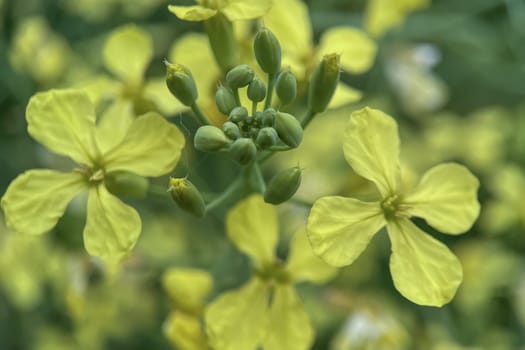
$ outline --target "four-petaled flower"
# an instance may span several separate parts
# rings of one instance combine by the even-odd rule
[[[334,276],[336,269],[325,264],[322,260],[315,256],[308,245],[308,241],[304,232],[298,232],[292,241],[288,260],[286,264],[276,258],[274,251],[278,240],[278,231],[277,214],[274,206],[265,203],[261,195],[252,195],[235,206],[227,217],[227,226],[228,236],[238,248],[253,259],[255,273],[247,283],[238,289],[224,293],[208,306],[205,314],[206,324],[210,344],[213,349],[255,349],[261,345],[266,349],[281,349],[292,350],[310,348],[314,333],[307,314],[293,285],[303,280],[321,284]]]
[[[125,136],[117,143],[101,142],[97,127],[94,107],[86,94],[76,90],[51,90],[33,96],[29,102],[26,113],[29,134],[53,152],[70,157],[80,166],[69,173],[43,169],[29,170],[17,177],[10,185],[1,201],[8,227],[16,232],[37,235],[52,229],[63,214],[69,202],[83,190],[88,189],[87,218],[84,230],[84,242],[87,252],[109,262],[116,262],[125,257],[134,246],[141,231],[141,221],[137,212],[108,191],[105,182],[106,176],[116,172],[127,172],[146,177],[162,176],[172,170],[178,161],[184,144],[184,137],[180,131],[158,114],[151,112],[136,118],[127,129]],[[118,119],[111,117],[115,129],[119,128]]]
[[[459,261],[445,245],[425,233],[409,220],[413,216],[424,218],[429,225],[442,232],[456,234],[467,231],[478,217],[480,207],[477,198],[478,180],[468,169],[461,165],[452,163],[437,165],[426,172],[417,186],[410,191],[403,191],[401,186],[399,156],[400,149],[396,121],[379,110],[365,108],[352,114],[346,131],[343,149],[346,160],[359,175],[375,183],[381,195],[381,200],[376,202],[364,202],[356,199],[334,196],[321,198],[314,203],[307,223],[307,233],[314,252],[329,264],[335,266],[350,265],[362,252],[376,233],[386,225],[392,248],[390,268],[395,287],[404,296],[415,303],[423,305],[440,306],[450,301],[454,295],[462,279],[462,269]]]

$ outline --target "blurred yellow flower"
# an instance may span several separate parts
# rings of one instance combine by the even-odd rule
[[[408,14],[414,11],[428,7],[432,0],[368,0],[368,4],[365,16],[365,24],[367,31],[376,37],[381,36],[391,28],[401,25]]]
[[[178,161],[184,144],[184,137],[178,129],[156,113],[151,112],[138,117],[127,127],[124,137],[116,142],[101,141],[101,136],[95,121],[95,109],[87,95],[79,90],[51,90],[33,95],[28,104],[26,114],[29,135],[53,152],[69,157],[79,165],[73,172],[67,173],[44,169],[29,170],[16,178],[9,186],[1,201],[8,227],[18,233],[39,235],[53,228],[71,200],[83,190],[89,190],[87,205],[87,218],[84,230],[84,242],[87,252],[108,261],[119,261],[127,255],[135,244],[141,230],[141,221],[137,212],[109,192],[105,182],[108,175],[117,172],[130,172],[142,177],[163,175],[171,171]],[[118,118],[108,117],[114,129],[119,127]]]
[[[190,21],[204,21],[220,13],[226,16],[230,21],[254,19],[262,16],[269,10],[272,5],[272,0],[260,0],[256,1],[246,0],[196,0],[197,5],[189,6],[181,6],[169,5],[168,9],[180,19]]]
[[[308,219],[307,232],[314,252],[332,266],[349,266],[364,250],[372,238],[385,225],[392,245],[390,268],[396,289],[409,300],[422,305],[441,306],[452,299],[462,279],[462,269],[458,260],[445,245],[426,234],[410,221],[411,216],[422,217],[433,227],[445,233],[458,234],[468,230],[478,216],[480,207],[477,199],[478,179],[466,168],[458,164],[448,163],[435,166],[426,172],[417,186],[409,191],[402,189],[399,159],[400,144],[395,120],[379,110],[366,108],[352,113],[346,131],[343,149],[346,160],[356,173],[373,182],[379,191],[381,198],[378,202],[365,202],[355,199],[336,196],[324,197],[315,202]]]
[[[248,282],[238,289],[224,293],[208,306],[205,315],[207,331],[211,347],[218,350],[225,349],[255,349],[259,346],[269,349],[308,349],[313,340],[314,331],[303,305],[298,296],[294,285],[302,280],[321,284],[334,276],[336,270],[325,264],[312,253],[304,232],[297,232],[291,243],[289,258],[286,264],[279,260],[274,253],[278,239],[278,231],[277,214],[274,206],[265,203],[261,195],[252,195],[235,206],[228,215],[227,220],[228,235],[238,249],[250,256],[254,265],[254,274]]]
[[[308,82],[311,74],[324,54],[337,53],[341,55],[340,62],[343,69],[351,74],[358,74],[366,72],[374,62],[377,48],[375,42],[365,33],[355,28],[344,26],[332,27],[323,33],[318,46],[313,45],[313,32],[306,4],[299,0],[278,0],[264,18],[264,25],[270,29],[278,38],[282,47],[283,56],[282,61],[283,66],[289,66],[298,79],[304,85]],[[358,101],[361,97],[361,92],[351,88],[344,84],[340,83],[330,104],[329,108],[336,108],[346,104]]]

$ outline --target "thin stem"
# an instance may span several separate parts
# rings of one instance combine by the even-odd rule
[[[199,107],[195,101],[191,106],[190,106],[195,116],[201,125],[210,125],[212,124],[205,114],[202,111]]]
[[[257,110],[257,105],[258,103],[254,101],[252,103],[252,116],[255,116],[255,114]]]
[[[254,166],[254,172],[257,188],[260,193],[264,193],[266,190],[266,184],[263,177],[259,163],[255,162],[254,163],[253,168]]]
[[[237,106],[242,106],[241,103],[238,89],[236,88],[231,90],[233,90],[233,92],[235,100]]]
[[[317,113],[313,111],[310,109],[309,108],[307,112],[305,115],[301,120],[301,125],[304,131],[305,127],[306,128],[313,118]]]
[[[268,74],[268,82],[267,91],[264,109],[266,109],[270,107],[272,102],[273,92],[276,80],[276,74],[274,73],[272,74]]]
[[[167,197],[170,195],[167,188],[166,187],[152,184],[150,184],[148,188],[148,194],[161,197]]]
[[[216,208],[234,199],[238,195],[240,191],[243,187],[243,178],[239,177],[233,182],[224,190],[222,194],[221,194],[212,201],[206,205],[206,210],[207,212]]]

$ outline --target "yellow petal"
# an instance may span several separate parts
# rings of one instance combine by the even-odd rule
[[[172,312],[164,324],[163,329],[165,335],[178,349],[185,350],[204,350],[208,349],[207,340],[201,325],[200,319],[192,315],[181,312]]]
[[[65,173],[49,170],[31,170],[25,172],[17,177],[9,186],[1,201],[1,205],[4,212],[7,225],[10,229],[16,232],[26,234],[41,234],[47,232],[55,226],[58,220],[63,214],[69,202],[81,191],[87,187],[84,177],[77,173]]]
[[[449,302],[453,298],[462,279],[462,267],[456,256],[443,244],[421,230],[410,221],[405,219],[388,222],[387,227],[392,246],[392,253],[390,261],[390,269],[395,287],[402,295],[416,304],[432,306],[441,306]]]
[[[315,202],[308,217],[307,234],[314,252],[330,265],[339,267],[349,265],[362,253],[372,238],[385,224],[385,220],[378,203],[367,203],[352,198],[334,197],[323,197]]]
[[[296,350],[309,349],[314,337],[314,331],[307,313],[295,290],[294,286],[290,285],[277,286],[274,290],[273,299],[269,314],[268,321],[267,335],[264,340],[264,349],[279,350]]]
[[[329,109],[335,108],[339,108],[349,104],[354,103],[358,101],[363,97],[361,92],[350,87],[343,83],[339,83],[331,100],[329,104]]]
[[[213,284],[212,278],[208,271],[194,268],[170,268],[163,274],[162,279],[163,287],[175,303],[177,308],[181,308],[185,310],[193,311],[198,310],[203,307],[205,299],[211,291]]]
[[[276,0],[272,8],[264,17],[264,25],[276,35],[281,45],[284,54],[283,61],[286,56],[292,56],[297,58],[296,61],[300,61],[304,59],[308,59],[313,50],[312,30],[307,6],[301,0]]]
[[[430,4],[430,0],[369,0],[365,18],[365,27],[373,36],[380,36],[393,27],[400,25],[408,14],[412,11],[426,7]]]
[[[317,283],[323,283],[334,277],[338,270],[333,267],[328,265],[322,260],[314,254],[304,229],[296,233],[293,238],[291,243],[289,256],[287,264],[287,268],[291,275],[294,281],[309,281]]]
[[[185,140],[183,135],[175,125],[168,122],[161,116],[154,112],[150,112],[139,117],[131,124],[126,135],[121,143],[104,155],[104,160],[106,172],[110,172],[118,170],[123,170],[132,172],[142,176],[149,176],[153,177],[163,175],[171,171],[177,163],[184,145]]]
[[[226,0],[226,6],[222,7],[220,10],[230,21],[254,19],[262,16],[268,12],[272,5],[272,0],[260,0],[256,1],[248,0]]]
[[[126,25],[113,31],[105,43],[103,51],[104,63],[107,69],[119,78],[127,83],[135,85],[140,85],[143,80],[144,74],[153,56],[153,45],[151,37],[148,33],[134,25]]]
[[[185,111],[189,108],[183,104],[171,94],[167,88],[165,78],[158,78],[148,81],[145,86],[143,93],[145,98],[153,102],[161,113],[163,115],[168,116],[166,117],[172,116],[176,113]]]
[[[88,200],[86,225],[84,229],[84,244],[87,251],[90,255],[97,256],[106,262],[111,263],[119,262],[126,257],[134,246],[141,232],[141,221],[137,211],[124,203],[119,199],[108,192],[104,185],[99,185],[90,189]]]
[[[264,336],[267,316],[269,294],[268,287],[256,278],[252,278],[250,281],[239,289],[222,294],[208,306],[205,315],[205,320],[209,342],[213,349],[218,350],[255,349]]]
[[[217,14],[217,10],[197,5],[193,6],[181,6],[169,5],[168,10],[180,19],[190,21],[203,21]]]
[[[399,187],[400,179],[399,153],[400,149],[397,124],[394,119],[381,111],[366,107],[358,111],[353,112],[351,116],[345,132],[345,140],[343,146],[344,155],[347,161],[357,174],[365,178],[374,182],[382,195],[385,198],[395,193]]]
[[[341,54],[341,65],[343,69],[351,73],[363,73],[370,69],[375,59],[377,47],[374,41],[365,33],[357,29],[349,27],[333,27],[325,32],[322,36],[318,50],[321,54],[325,54],[335,52]]]
[[[32,96],[27,106],[26,117],[28,124],[28,133],[36,140],[55,153],[68,156],[78,163],[90,165],[94,162],[97,152],[93,133],[95,125],[95,116],[94,107],[86,94],[79,90],[49,90]]]
[[[114,147],[123,140],[130,126],[135,118],[131,101],[121,100],[117,100],[108,107],[106,109],[100,117],[99,121],[96,128],[96,140],[100,150],[104,153]]]
[[[244,199],[235,206],[228,214],[226,223],[228,236],[239,249],[248,255],[260,266],[272,263],[274,259],[274,251],[276,247],[278,236],[278,229],[277,214],[274,206],[265,203],[261,195],[255,194]]]
[[[477,192],[479,185],[478,179],[465,167],[461,165],[453,163],[445,163],[434,167],[426,172],[413,192],[409,194],[403,199],[403,204],[410,206],[409,214],[423,218],[432,226],[443,233],[457,234],[465,232],[472,226],[479,214],[480,210],[480,205],[477,199]]]

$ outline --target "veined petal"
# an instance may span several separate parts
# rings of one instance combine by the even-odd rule
[[[307,232],[314,253],[330,265],[339,267],[349,265],[362,253],[372,238],[385,224],[385,220],[378,203],[369,203],[350,198],[338,197],[334,196],[321,198],[315,202],[308,217]]]
[[[87,207],[87,216],[86,225],[84,229],[84,244],[87,251],[90,255],[97,256],[103,260],[111,263],[118,262],[127,256],[136,243],[141,231],[141,221],[137,212],[131,207],[123,203],[121,200],[109,193],[103,184],[90,188]]]
[[[162,275],[162,283],[164,288],[170,297],[175,303],[177,308],[181,308],[185,310],[193,311],[198,310],[204,306],[204,301],[213,287],[213,281],[209,272],[205,270],[190,268],[170,268]]]
[[[349,104],[354,103],[358,101],[362,98],[362,92],[350,87],[343,83],[339,83],[331,100],[330,99],[329,107],[330,109],[335,108],[339,108]]]
[[[416,304],[432,306],[441,306],[449,302],[454,296],[462,280],[462,267],[456,256],[443,244],[421,230],[407,218],[388,222],[387,227],[392,246],[392,253],[390,261],[390,269],[395,287],[402,295]]]
[[[133,112],[133,106],[131,101],[119,99],[112,103],[102,114],[96,127],[96,138],[97,144],[102,153],[106,152],[114,147],[123,140],[130,126],[135,119],[135,116]]]
[[[435,166],[426,172],[413,192],[409,194],[403,199],[403,203],[410,207],[408,212],[412,215],[424,218],[431,226],[444,233],[457,234],[465,232],[472,226],[479,214],[480,210],[480,205],[477,199],[477,192],[479,185],[478,179],[465,167],[461,165],[453,163],[446,163]]]
[[[322,54],[335,52],[341,54],[341,65],[343,69],[351,73],[363,73],[370,69],[375,59],[377,47],[375,43],[366,33],[354,28],[341,26],[331,28],[322,35],[318,51]]]
[[[201,325],[200,319],[193,315],[182,312],[174,311],[176,312],[171,312],[163,326],[164,335],[178,348],[185,350],[204,350],[208,349],[207,344],[207,340]]]
[[[291,243],[289,257],[287,263],[287,268],[295,282],[304,281],[308,281],[316,283],[322,283],[327,281],[335,276],[337,272],[337,269],[328,265],[321,259],[313,253],[312,248],[307,237],[306,230],[299,230],[294,236]]]
[[[137,118],[130,126],[126,135],[121,143],[104,155],[104,161],[106,172],[110,172],[118,170],[123,170],[132,172],[142,176],[150,176],[152,177],[164,175],[173,169],[178,161],[185,142],[184,136],[175,125],[170,123],[157,113],[149,112]]]
[[[181,6],[169,5],[168,10],[180,19],[190,21],[203,21],[217,14],[218,10],[197,5],[191,6]]]
[[[79,90],[51,90],[44,92],[38,93],[31,97],[26,110],[26,117],[28,124],[28,132],[33,138],[55,153],[67,156],[80,164],[91,165],[96,158],[97,152],[93,133],[95,126],[95,114],[94,107],[87,95]]]
[[[264,25],[272,31],[277,37],[282,47],[284,53],[283,64],[288,56],[292,56],[296,59],[292,60],[298,62],[308,57],[313,52],[313,47],[312,30],[307,6],[301,0],[277,0],[274,4],[270,11],[264,16]]]
[[[149,34],[135,25],[126,25],[113,31],[105,43],[103,51],[104,63],[108,70],[122,80],[130,84],[139,85],[143,80],[144,74],[153,56],[153,45],[152,40]]]
[[[307,313],[293,286],[288,284],[275,286],[272,303],[269,313],[267,330],[267,334],[264,340],[264,349],[275,350],[299,350],[311,348],[310,347],[314,337],[314,331]]]
[[[239,249],[248,255],[260,266],[272,263],[274,259],[276,246],[278,237],[278,228],[277,215],[275,207],[269,204],[265,203],[261,195],[254,194],[239,202],[228,214],[226,223],[228,236]]]
[[[261,17],[269,11],[272,6],[272,0],[260,0],[256,1],[248,0],[226,0],[226,6],[222,7],[220,10],[230,21],[255,19],[256,18]]]
[[[345,132],[345,140],[343,146],[344,155],[347,161],[357,174],[375,183],[380,192],[384,198],[395,193],[399,187],[400,179],[399,155],[400,149],[397,124],[394,119],[381,111],[366,107],[358,111],[353,112],[351,116]]]
[[[256,278],[252,278],[250,281],[239,289],[222,294],[208,306],[205,314],[205,318],[209,343],[215,350],[255,349],[258,344],[260,344],[265,333],[265,329],[268,312],[269,293],[268,286]]]
[[[63,173],[51,170],[42,170],[29,170],[18,176],[10,185],[1,200],[1,206],[4,212],[7,226],[15,232],[25,234],[31,234],[35,235],[45,233],[54,227],[59,219],[63,214],[69,202],[81,191],[87,187],[85,179],[81,174],[75,173]]]

